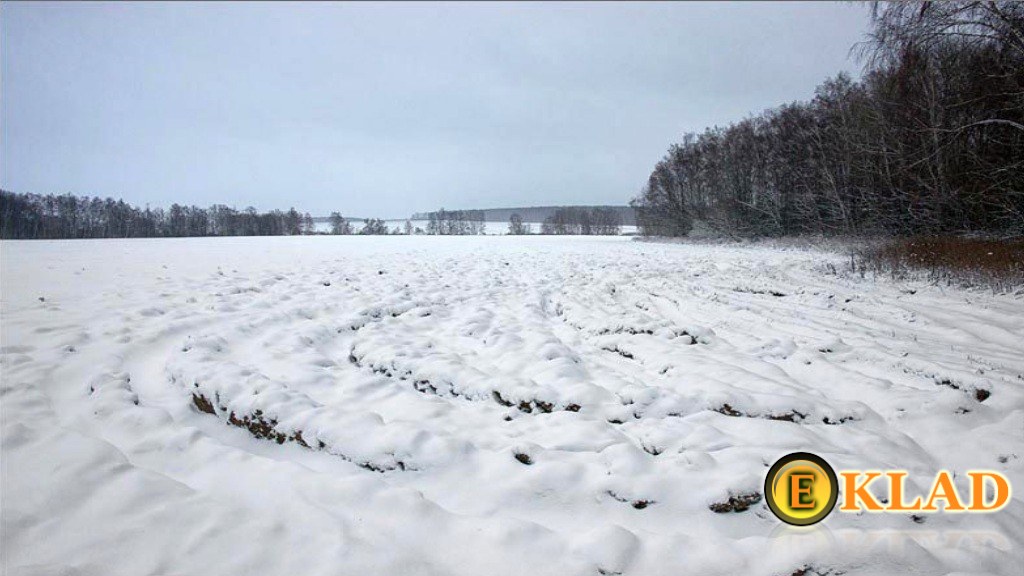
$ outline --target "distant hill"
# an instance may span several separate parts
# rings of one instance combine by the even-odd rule
[[[490,222],[507,222],[513,213],[518,213],[525,222],[542,222],[559,208],[565,206],[542,206],[538,207],[504,208],[483,209],[485,221]],[[627,206],[575,206],[586,208],[610,208],[619,213],[623,225],[632,226],[636,224],[634,208]],[[411,220],[428,220],[430,212],[425,213],[416,213],[411,216]]]
[[[317,216],[312,218],[315,223],[330,223],[330,216]],[[346,221],[355,222],[362,222],[366,219],[361,217],[342,216]]]

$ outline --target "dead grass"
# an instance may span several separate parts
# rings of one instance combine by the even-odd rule
[[[905,279],[923,276],[933,282],[966,287],[987,288],[997,293],[1004,293],[1024,290],[1024,238],[1005,240],[979,239],[956,237],[913,237],[887,240],[856,250],[851,261],[855,271],[887,274],[897,279]]]

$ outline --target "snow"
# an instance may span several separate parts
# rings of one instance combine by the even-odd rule
[[[415,228],[427,230],[429,220],[386,219],[384,223],[388,230],[392,231],[397,229],[403,234],[407,220]],[[484,223],[484,233],[488,235],[504,235],[508,233],[508,222],[499,222],[489,221]],[[331,233],[332,227],[329,221],[315,222],[314,230],[318,233]],[[529,226],[532,234],[540,234],[543,222],[524,222],[524,225]],[[638,228],[634,225],[624,225],[620,227],[622,235],[636,235]],[[355,233],[363,228],[365,220],[361,219],[348,219]]]
[[[760,501],[744,512],[714,513],[708,506],[760,490],[768,465],[789,451],[816,452],[838,469],[905,468],[910,493],[922,493],[939,468],[954,471],[962,488],[966,469],[996,469],[1024,487],[1024,306],[1019,298],[827,273],[827,263],[843,269],[844,255],[808,249],[642,243],[619,237],[363,237],[359,236],[6,242],[2,243],[2,565],[4,574],[640,574],[791,574],[807,566],[821,574],[1019,574],[1024,546],[1024,503],[1019,489],[1003,511],[982,515],[932,514],[917,522],[908,515],[834,513],[813,530],[786,529]]]

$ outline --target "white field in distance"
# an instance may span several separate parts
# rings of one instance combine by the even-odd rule
[[[419,228],[425,232],[428,224],[428,220],[390,219],[385,219],[385,224],[390,232],[396,229],[404,235],[406,222],[410,222],[414,229]],[[508,222],[499,222],[487,221],[484,229],[486,235],[508,235]],[[330,233],[332,228],[330,222],[315,222],[314,230],[318,233]],[[355,234],[364,227],[364,219],[348,219]],[[531,234],[540,234],[542,222],[524,222],[524,225],[529,225]],[[635,235],[638,227],[622,225],[621,230],[621,235]]]

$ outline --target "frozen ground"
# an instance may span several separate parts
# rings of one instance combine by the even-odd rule
[[[1020,299],[829,275],[828,262],[842,269],[843,257],[804,250],[649,244],[618,238],[281,237],[2,243],[2,561],[4,574],[184,575],[359,574],[446,575],[873,574],[1020,573],[1024,554],[1024,303]],[[907,468],[916,493],[937,469],[1004,471],[1019,490],[1006,510],[985,516],[833,514],[815,531],[786,531],[760,501],[743,511],[717,513],[710,508],[761,490],[766,465],[796,449],[817,452],[838,468]]]

